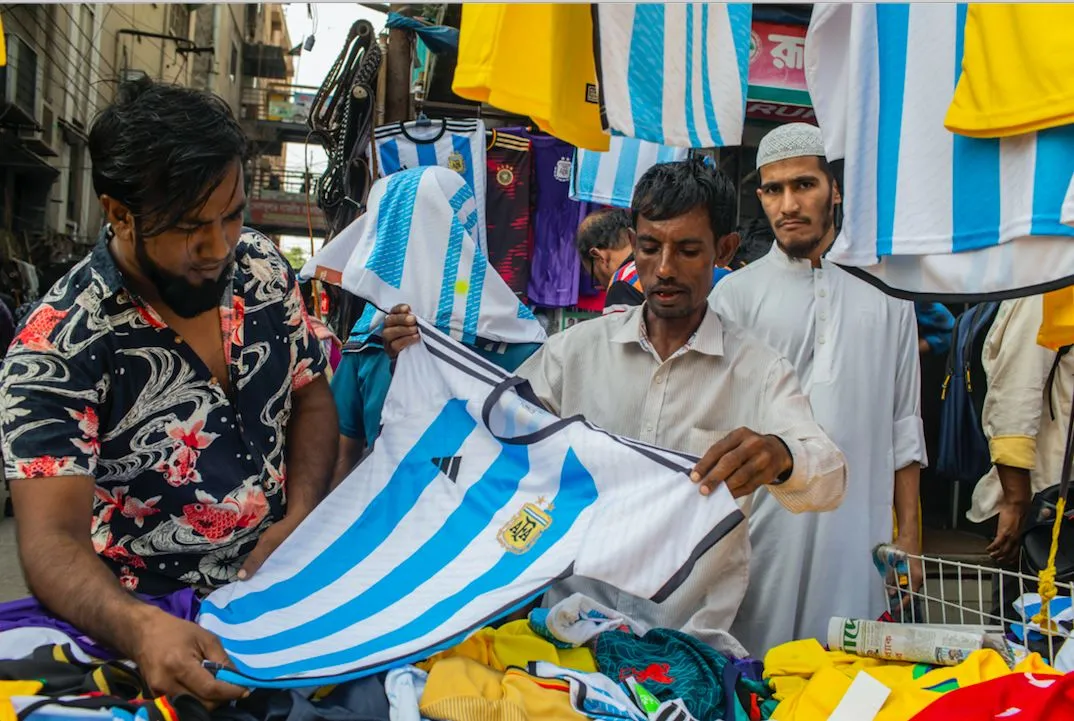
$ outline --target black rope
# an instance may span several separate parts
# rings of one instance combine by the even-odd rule
[[[326,150],[327,166],[317,183],[317,202],[326,219],[329,239],[353,221],[362,209],[371,178],[364,156],[371,137],[375,109],[376,83],[383,52],[375,41],[374,28],[368,21],[360,20],[352,25],[345,44],[315,96],[308,121],[311,139],[316,137]]]

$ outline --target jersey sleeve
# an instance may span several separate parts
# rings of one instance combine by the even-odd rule
[[[701,556],[742,521],[744,516],[726,488],[722,486],[709,496],[701,496],[688,474],[693,462],[675,454],[646,446],[644,450],[609,438],[602,465],[621,470],[600,487],[600,500],[586,533],[582,548],[575,561],[574,574],[609,584],[628,594],[661,602],[684,582]],[[587,464],[592,452],[585,452]]]
[[[74,476],[94,476],[99,456],[99,408],[106,384],[101,371],[88,365],[90,350],[69,359],[53,350],[35,349],[33,339],[28,342],[17,336],[0,370],[0,448],[4,461],[4,474],[9,480],[39,477]],[[34,314],[44,313],[48,306],[39,306]],[[32,314],[27,323],[35,322]]]

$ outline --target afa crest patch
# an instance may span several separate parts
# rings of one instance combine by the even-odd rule
[[[458,152],[454,152],[447,158],[447,167],[456,172],[461,174],[465,172],[466,168],[466,164],[462,155]]]
[[[540,536],[551,524],[553,520],[548,512],[552,508],[542,509],[538,504],[526,502],[522,507],[499,531],[497,538],[502,547],[510,553],[519,554],[526,553],[534,544]]]

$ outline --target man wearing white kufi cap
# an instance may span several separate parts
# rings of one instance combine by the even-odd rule
[[[875,544],[893,541],[893,507],[898,524],[897,546],[918,554],[918,494],[920,466],[926,461],[920,410],[918,337],[913,304],[887,295],[823,258],[835,237],[834,208],[842,199],[827,161],[820,129],[802,122],[777,127],[760,142],[757,158],[760,186],[758,194],[777,239],[768,255],[725,278],[714,290],[709,301],[721,316],[749,331],[792,361],[819,423],[843,451],[848,463],[847,493],[840,508],[826,513],[789,514],[763,489],[756,493],[749,527],[753,551],[748,592],[732,630],[752,654],[760,658],[771,647],[794,639],[815,637],[824,642],[830,617],[877,618],[888,605],[869,553]],[[911,583],[920,582],[920,567],[914,564]]]

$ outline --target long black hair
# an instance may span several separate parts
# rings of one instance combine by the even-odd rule
[[[172,228],[185,216],[201,208],[235,162],[244,160],[247,152],[246,137],[227,104],[214,94],[140,78],[120,85],[114,102],[98,115],[88,136],[94,188],[98,196],[108,195],[126,206],[132,214],[142,237],[151,237]]]

